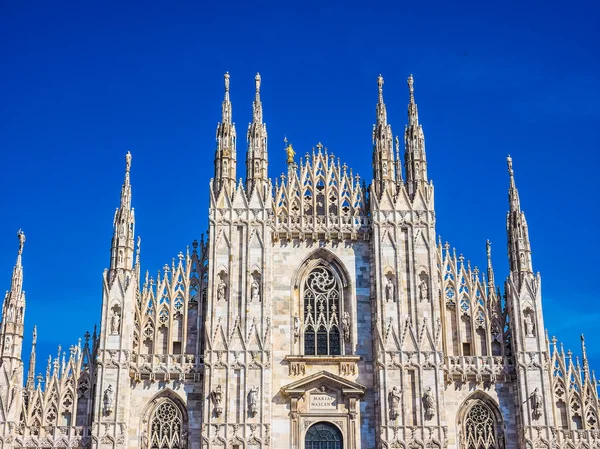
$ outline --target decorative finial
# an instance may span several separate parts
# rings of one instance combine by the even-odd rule
[[[255,77],[255,83],[256,93],[259,93],[260,91],[261,78],[259,73],[257,71],[257,73]]]
[[[584,334],[581,334],[581,338],[582,354],[583,364],[584,362],[584,368],[588,369],[587,368],[587,353],[586,349],[585,342]]]
[[[414,79],[412,74],[410,74],[407,80],[408,88],[409,86],[410,102],[413,103],[414,103]]]
[[[229,82],[230,76],[228,72],[226,72],[224,76],[225,90],[226,94],[227,93],[229,92],[230,84],[230,80]]]
[[[18,255],[21,256],[22,254],[24,244],[26,240],[24,232],[20,229],[19,229],[17,233],[17,236],[19,240],[19,246]]]
[[[132,156],[130,152],[128,151],[126,155],[126,173],[130,173],[131,164]]]
[[[383,88],[384,80],[381,74],[378,77],[378,93],[379,103],[383,103]]]
[[[35,345],[37,341],[37,326],[34,325],[33,332],[32,341],[32,345]]]
[[[491,259],[491,243],[489,239],[487,240],[486,241],[486,252],[488,260]]]

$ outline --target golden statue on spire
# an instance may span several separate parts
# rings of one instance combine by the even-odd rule
[[[284,143],[286,144],[286,148],[285,149],[287,156],[287,163],[288,165],[293,164],[295,163],[294,159],[295,153],[292,144],[288,142],[287,137],[284,138]]]

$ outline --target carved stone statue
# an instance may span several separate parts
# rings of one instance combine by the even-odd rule
[[[7,321],[12,321],[14,318],[14,306],[11,304],[9,304],[7,312]]]
[[[220,279],[217,288],[217,299],[218,301],[225,300],[226,286],[225,282],[221,277]]]
[[[110,384],[104,392],[103,397],[104,412],[105,416],[108,416],[112,414],[114,405],[114,393],[113,388],[111,384]]]
[[[297,341],[299,337],[300,331],[300,319],[297,313],[294,317],[293,331],[294,333],[294,341]]]
[[[542,414],[542,403],[543,401],[542,396],[538,388],[536,387],[533,392],[531,397],[532,409],[532,416],[534,419],[538,419]]]
[[[392,300],[390,301],[395,301],[394,290],[394,286],[391,278],[388,278],[387,281],[385,288],[386,294],[386,302]]]
[[[402,395],[402,393],[398,387],[395,385],[388,395],[389,407],[389,419],[392,421],[396,419],[399,415],[400,400]]]
[[[419,298],[420,302],[429,300],[428,288],[427,281],[424,279],[420,281],[419,288]]]
[[[426,419],[432,419],[435,415],[435,399],[431,387],[429,386],[424,395],[423,399],[423,403],[425,411],[425,415]]]
[[[22,253],[24,244],[26,239],[24,233],[20,228],[17,233],[17,236],[19,240],[19,246],[18,255],[21,255]]]
[[[250,415],[250,416],[255,417],[258,412],[258,405],[259,387],[257,386],[249,390],[248,397],[248,411]]]
[[[251,301],[255,301],[259,302],[260,300],[260,287],[258,281],[254,279],[251,285]]]
[[[113,311],[111,318],[110,327],[111,335],[115,335],[119,334],[120,328],[120,321],[121,321],[119,313],[117,311]]]
[[[347,342],[350,342],[350,316],[348,312],[347,311],[343,313],[342,322],[342,328],[344,340]]]
[[[525,316],[524,325],[525,323],[525,332],[527,337],[534,337],[534,326],[533,322],[529,313],[528,312]]]
[[[218,386],[211,393],[211,397],[213,401],[214,405],[214,412],[216,417],[222,416],[221,415],[223,411],[222,404],[222,389],[220,385],[216,385]]]

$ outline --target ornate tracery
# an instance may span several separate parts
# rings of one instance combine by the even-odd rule
[[[304,304],[304,355],[341,355],[340,324],[340,308],[342,293],[339,281],[329,268],[322,266],[317,266],[308,275],[304,284],[303,292]]]
[[[159,404],[152,416],[150,423],[150,449],[179,449],[185,447],[182,436],[183,426],[183,421],[181,412],[177,406],[170,400],[166,400]]]
[[[461,447],[464,449],[502,449],[503,440],[498,431],[498,421],[494,413],[483,400],[477,400],[471,406],[465,416],[462,431],[463,436]]]

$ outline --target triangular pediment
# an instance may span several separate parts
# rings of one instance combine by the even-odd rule
[[[322,386],[326,386],[341,391],[344,395],[355,396],[361,396],[366,392],[366,387],[326,371],[321,371],[319,372],[289,384],[281,388],[282,393],[287,396],[300,396],[309,390]]]

